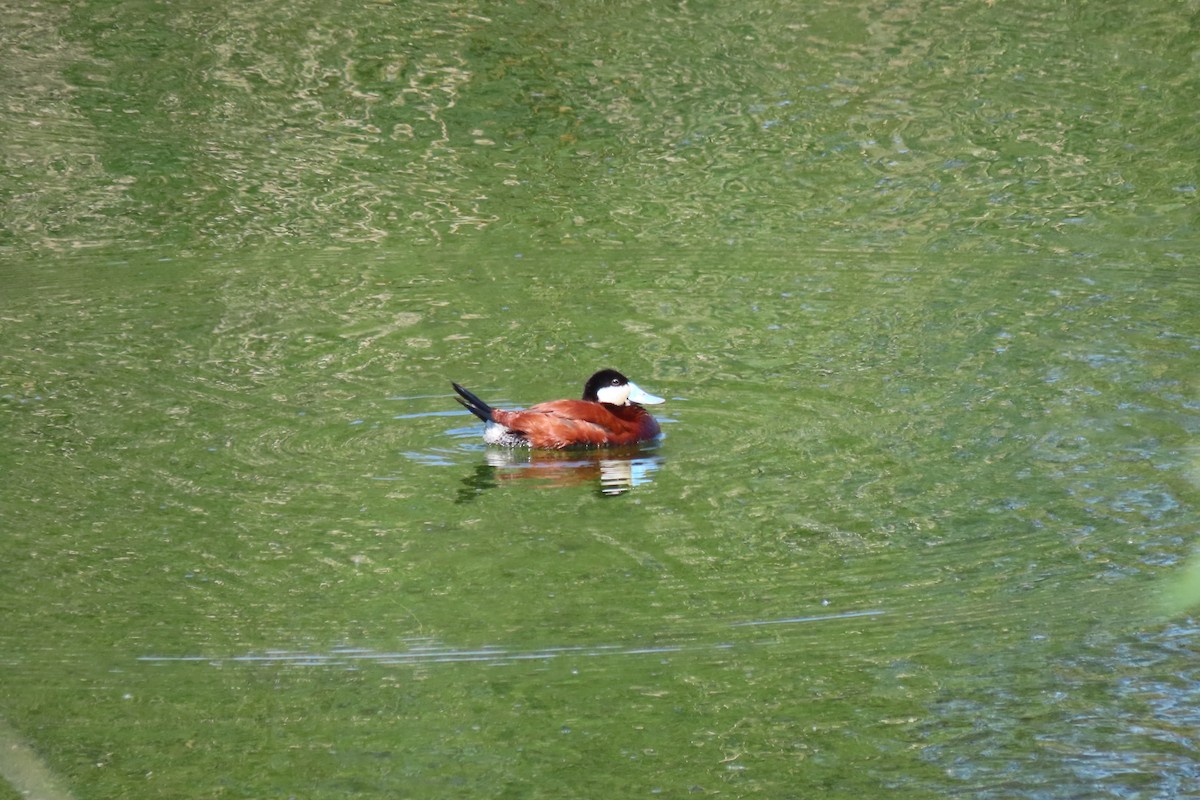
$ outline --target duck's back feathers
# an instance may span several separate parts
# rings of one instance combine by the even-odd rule
[[[559,449],[577,447],[625,446],[657,437],[661,430],[653,417],[638,405],[616,406],[580,400],[559,400],[538,404],[528,409],[515,411],[493,410],[492,421],[522,435],[533,447],[545,449]]]

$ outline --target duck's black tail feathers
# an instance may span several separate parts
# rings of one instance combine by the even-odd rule
[[[492,413],[493,409],[490,406],[468,390],[452,381],[452,385],[455,391],[460,397],[455,399],[469,411],[484,422],[490,422],[492,419]]]

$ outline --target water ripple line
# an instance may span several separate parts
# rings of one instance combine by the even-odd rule
[[[150,655],[137,656],[136,660],[145,663],[250,663],[292,666],[343,666],[351,669],[355,663],[372,663],[392,665],[440,663],[475,663],[502,664],[523,661],[546,661],[567,656],[585,657],[659,655],[688,652],[722,651],[731,649],[736,645],[730,641],[690,645],[676,644],[650,645],[583,645],[551,646],[526,650],[516,650],[490,644],[473,648],[457,648],[441,645],[431,638],[414,639],[409,649],[384,652],[353,646],[334,647],[329,653],[298,652],[287,650],[269,650],[263,653],[228,656],[182,655],[178,656]],[[773,625],[790,625],[855,619],[881,616],[888,613],[880,608],[831,614],[744,621],[729,624],[729,629]]]

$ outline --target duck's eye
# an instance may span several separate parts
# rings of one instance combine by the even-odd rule
[[[611,385],[616,386],[620,385],[620,379],[613,378],[611,382]]]

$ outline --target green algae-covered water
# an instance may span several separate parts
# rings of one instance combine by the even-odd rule
[[[1200,356],[1196,8],[1177,4],[733,4],[39,4],[4,12],[4,172],[0,179],[0,660],[0,797],[1030,797],[1186,798],[1200,785],[1197,638],[1184,572],[1196,546]],[[481,425],[452,400],[451,379],[506,407],[577,394],[590,372],[608,365],[661,397],[662,441],[632,452],[541,455],[484,448]]]

